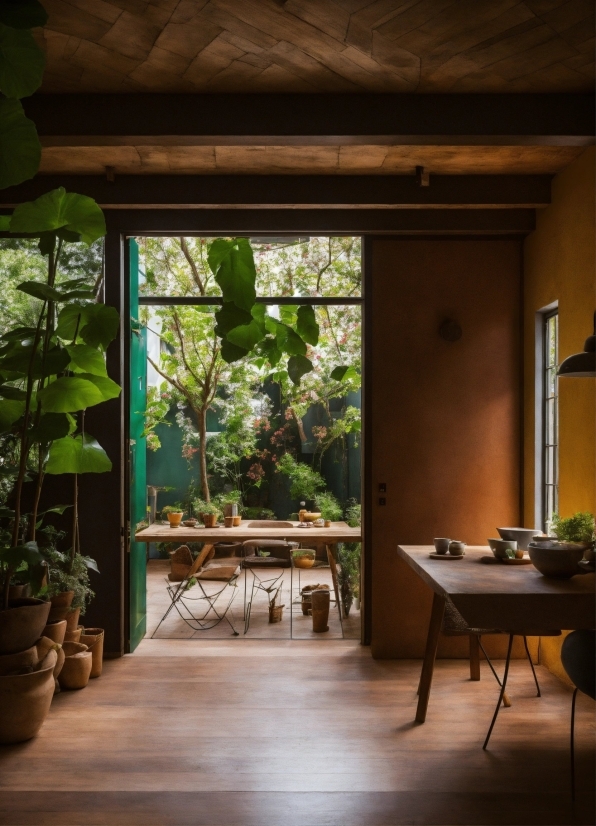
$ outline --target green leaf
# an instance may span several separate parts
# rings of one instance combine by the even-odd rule
[[[295,325],[298,309],[298,305],[279,305],[279,316],[281,321],[285,324],[291,326]]]
[[[40,417],[39,424],[31,430],[30,437],[32,440],[40,444],[47,444],[55,440],[63,438],[70,433],[70,423],[67,415],[63,413],[46,413]]]
[[[41,3],[36,0],[3,0],[0,3],[0,22],[15,29],[28,29],[43,26],[47,23],[48,17],[47,13]]]
[[[3,99],[0,102],[0,189],[17,185],[35,176],[39,168],[41,157],[41,146],[34,123],[25,116],[21,103],[17,100]],[[11,217],[11,232],[12,228],[12,215]]]
[[[26,392],[23,390],[10,385],[0,385],[0,395],[4,398],[19,401],[26,401]]]
[[[39,197],[34,201],[21,204],[14,211],[11,223],[11,233],[23,232],[37,234],[43,232],[57,230],[63,227],[81,235],[82,240],[88,245],[106,234],[105,219],[102,211],[92,198],[74,193],[68,193],[61,187]]]
[[[13,400],[0,400],[0,432],[4,432],[10,429],[11,425],[19,419],[24,414],[25,406],[24,402]]]
[[[282,356],[282,351],[277,347],[276,339],[270,338],[265,338],[260,344],[258,350],[264,355],[271,367],[275,367],[279,362]]]
[[[74,303],[63,307],[58,315],[58,323],[55,331],[57,336],[65,340],[72,341],[78,328],[80,332],[80,328],[88,321],[88,305],[83,305]]]
[[[117,310],[113,307],[102,304],[90,304],[85,307],[85,315],[86,321],[80,330],[81,337],[85,343],[92,347],[97,347],[101,346],[104,350],[116,337],[119,329],[120,319]]]
[[[215,333],[221,338],[225,338],[230,331],[238,326],[251,323],[253,317],[251,313],[242,309],[232,302],[225,302],[220,310],[215,313],[216,326],[215,327]]]
[[[105,357],[102,352],[85,344],[74,344],[66,347],[71,359],[71,369],[76,372],[85,373],[90,373],[94,375],[107,376]]]
[[[53,442],[51,446],[45,470],[47,474],[57,475],[67,473],[102,473],[112,470],[112,463],[104,450],[90,434],[86,433],[73,437],[69,436]]]
[[[29,30],[10,27],[0,22],[0,89],[7,98],[18,99],[32,95],[41,85],[45,64],[45,54],[38,46]]]
[[[14,328],[13,330],[9,331],[0,337],[3,340],[20,340],[26,338],[33,338],[37,332],[37,328],[33,327],[22,327],[18,328]],[[42,331],[43,334],[43,328]]]
[[[62,515],[65,511],[74,506],[70,504],[65,505],[58,505],[37,513],[40,517],[48,513],[56,513]]]
[[[82,410],[100,403],[104,400],[104,396],[98,387],[91,381],[78,377],[63,377],[56,380],[38,393],[38,398],[41,402],[44,412],[64,413]]]
[[[256,273],[252,249],[248,240],[244,238],[238,238],[233,240],[217,239],[209,245],[208,262],[222,291],[224,302],[232,302],[249,313],[255,303],[256,295],[255,285],[256,281]]]
[[[121,394],[121,388],[117,383],[105,376],[96,375],[88,373],[82,373],[78,376],[94,384],[102,394],[102,400],[105,401],[116,398]]]
[[[31,565],[41,564],[45,559],[39,550],[36,542],[28,542],[21,546],[0,549],[0,562],[13,569],[24,563]]]
[[[245,357],[249,351],[228,341],[227,339],[223,339],[221,346],[221,355],[224,361],[228,363],[232,363]]]
[[[296,328],[298,333],[306,343],[313,345],[318,345],[319,335],[319,326],[316,320],[315,313],[313,307],[308,305],[303,305],[299,307],[297,314],[297,323]]]
[[[34,377],[42,377],[52,376],[64,371],[70,365],[70,357],[66,349],[62,347],[56,346],[47,351],[43,365],[43,372],[41,365],[41,356],[38,352],[36,359]],[[39,358],[39,367],[37,360]]]
[[[276,335],[277,343],[278,348],[289,355],[306,356],[306,345],[300,336],[290,327],[284,324],[278,323]]]
[[[11,215],[0,215],[0,232],[10,232],[10,225]]]
[[[100,573],[97,563],[95,560],[87,556],[81,556],[82,560],[88,569]]]
[[[331,379],[339,382],[351,379],[358,378],[358,372],[351,366],[347,366],[344,365],[336,367],[331,373],[330,376]]]
[[[258,322],[253,320],[250,324],[243,325],[235,328],[227,334],[227,341],[244,349],[248,352],[263,338],[264,333],[264,329]]]
[[[20,283],[16,289],[31,296],[46,301],[59,301],[62,295],[54,288],[44,283],[33,281]]]
[[[301,355],[297,355],[291,357],[288,361],[288,374],[292,382],[296,385],[300,384],[301,377],[312,370],[313,368],[312,362],[307,358]]]

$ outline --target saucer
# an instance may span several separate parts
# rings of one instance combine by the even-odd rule
[[[456,556],[449,553],[442,554],[434,553],[429,553],[429,558],[436,559],[451,559],[453,560],[458,559],[462,559],[464,555]]]

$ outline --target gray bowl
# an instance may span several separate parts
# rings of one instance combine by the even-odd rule
[[[561,547],[557,542],[548,542],[529,543],[528,552],[533,565],[540,573],[546,577],[562,579],[568,579],[582,572],[578,565],[583,557],[585,549],[582,545],[575,546],[569,545]]]
[[[528,550],[529,545],[532,540],[534,535],[537,533],[536,529],[518,528],[509,527],[511,528],[497,528],[498,533],[503,540],[517,541],[519,549]]]

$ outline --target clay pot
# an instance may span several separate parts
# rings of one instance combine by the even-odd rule
[[[241,525],[242,517],[239,515],[237,515],[232,517],[233,521],[233,527],[238,527]]]
[[[233,527],[233,523],[234,517],[230,515],[231,516],[224,516],[224,526],[225,528],[229,528]]]
[[[76,690],[84,688],[88,683],[92,666],[92,656],[91,652],[87,650],[87,646],[79,643],[69,642],[65,642],[63,647],[65,655],[65,661],[59,676],[58,681],[61,689],[70,690]]]
[[[22,742],[30,739],[38,733],[48,713],[54,692],[54,678],[53,674],[57,661],[56,651],[50,651],[40,665],[39,670],[24,674],[0,677],[0,743],[6,744]]]
[[[14,674],[21,672],[25,669],[33,669],[38,662],[37,649],[33,646],[26,650],[17,653],[0,656],[0,676],[4,676]]]
[[[42,635],[52,640],[56,643],[60,645],[64,642],[66,629],[67,629],[67,620],[60,620],[52,623],[48,623],[42,631]]]
[[[72,631],[67,629],[65,635],[65,641],[72,642],[81,642],[81,635],[83,631],[83,626],[78,626],[76,630]]]
[[[216,526],[217,522],[217,514],[201,514],[201,516],[204,526],[208,528],[212,528]]]
[[[61,646],[57,653],[57,662],[53,672],[54,682],[54,693],[60,693],[60,687],[58,679],[60,673],[63,667],[65,660],[65,652]]]
[[[67,625],[67,631],[75,631],[78,627],[81,608],[79,607],[72,610],[66,615]]]
[[[181,512],[176,512],[172,513],[167,513],[167,518],[171,528],[179,528],[182,519],[183,513]]]
[[[21,598],[10,602],[7,610],[0,611],[0,655],[18,653],[30,648],[39,638],[47,622],[51,604],[35,598]]]
[[[92,665],[90,677],[95,678],[101,676],[103,661],[104,635],[104,630],[97,628],[87,628],[81,636],[81,643],[85,644],[92,653]]]
[[[330,594],[329,590],[323,589],[312,591],[312,608],[313,632],[325,632],[329,630],[328,622],[330,605]]]
[[[30,596],[30,587],[28,582],[24,584],[20,584],[9,586],[9,600],[19,599]]]
[[[64,591],[50,598],[51,607],[48,622],[52,622],[62,620],[66,618],[74,597],[74,591]]]

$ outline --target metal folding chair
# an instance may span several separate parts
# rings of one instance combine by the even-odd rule
[[[245,622],[244,633],[248,633],[253,602],[259,592],[266,594],[269,607],[274,602],[283,586],[284,572],[288,567],[292,573],[291,551],[297,547],[298,543],[282,540],[264,539],[258,539],[246,540],[243,544],[242,566],[245,572],[245,601],[244,618]],[[247,556],[248,551],[256,551],[262,548],[270,548],[277,556],[260,557],[255,553]],[[250,595],[248,595],[248,572],[252,573],[252,580],[250,586]]]
[[[237,592],[237,581],[240,574],[240,567],[235,565],[221,565],[213,562],[203,569],[203,564],[212,551],[212,545],[205,545],[194,561],[187,574],[181,582],[175,584],[166,579],[167,589],[171,603],[152,635],[153,638],[174,607],[183,621],[196,631],[210,630],[224,620],[228,623],[234,636],[239,635],[228,615]],[[229,598],[222,607],[216,604],[228,587],[230,591]],[[194,596],[189,593],[194,587],[198,587]],[[208,584],[215,585],[215,589],[209,588]]]

